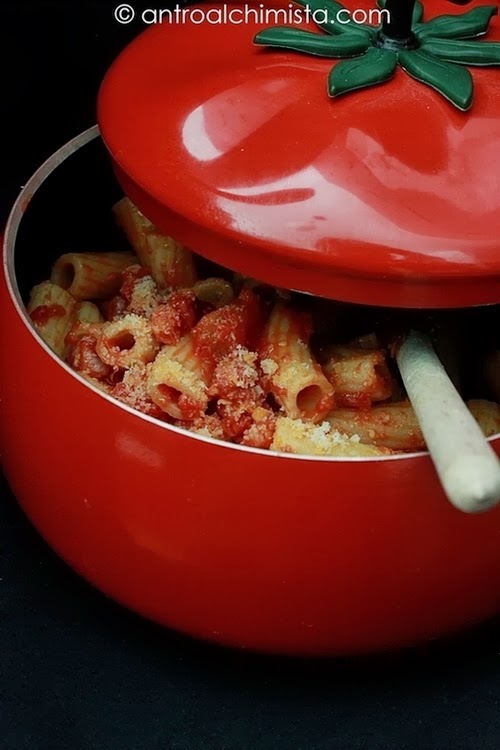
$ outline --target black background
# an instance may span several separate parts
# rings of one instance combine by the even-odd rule
[[[85,584],[54,556],[28,524],[3,481],[0,485],[0,749],[5,750],[421,750],[496,750],[500,745],[500,636],[497,622],[467,635],[402,654],[366,659],[307,662],[265,658],[210,647],[162,630],[119,608]],[[120,27],[111,16],[115,2],[18,2],[0,4],[0,43],[2,87],[1,217],[2,223],[17,192],[39,163],[69,138],[95,122],[94,103],[99,83],[109,63],[140,29],[140,23]]]

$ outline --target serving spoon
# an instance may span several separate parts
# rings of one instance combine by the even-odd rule
[[[421,332],[409,331],[396,353],[396,359],[407,394],[415,412],[437,473],[449,501],[458,509],[466,513],[479,513],[491,509],[500,503],[500,461],[458,392],[438,357],[428,336]]]

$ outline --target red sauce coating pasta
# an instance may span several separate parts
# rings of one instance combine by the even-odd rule
[[[107,321],[113,321],[119,316],[125,313],[127,309],[127,301],[122,295],[116,295],[108,301],[103,302],[100,306],[100,310]]]
[[[150,275],[147,269],[139,265],[133,265],[126,269],[122,273],[122,283],[120,289],[120,294],[128,304],[131,300],[135,284],[140,279]]]
[[[241,438],[254,424],[253,412],[264,404],[265,394],[259,383],[259,372],[256,364],[257,356],[246,349],[239,347],[217,364],[209,391],[209,395],[217,398],[217,412],[221,418],[223,431],[226,438],[231,439]]]
[[[161,418],[165,418],[164,414],[160,408],[152,402],[147,392],[146,383],[148,369],[147,366],[138,365],[133,367],[125,373],[123,380],[115,385],[111,393],[111,395],[137,410],[152,417]]]
[[[113,372],[113,368],[103,363],[96,352],[96,338],[88,334],[80,337],[73,347],[68,357],[68,363],[77,371],[92,378],[99,380],[108,380]]]
[[[198,317],[196,296],[192,289],[181,289],[173,292],[169,297],[166,302],[159,305],[152,314],[151,321],[153,332],[157,339],[162,343],[168,345],[174,345],[193,328],[197,321]]]
[[[371,394],[362,392],[358,393],[335,393],[335,405],[339,408],[350,408],[358,410],[369,410],[372,405]]]
[[[64,317],[66,313],[65,309],[62,305],[54,304],[49,305],[41,305],[35,308],[30,314],[31,320],[38,325],[46,325],[51,319]]]
[[[243,434],[240,444],[245,446],[263,449],[269,449],[273,440],[276,428],[277,417],[270,408],[266,409],[258,409],[253,414],[253,423]]]
[[[259,330],[262,317],[262,310],[260,301],[257,295],[250,290],[244,289],[240,294],[237,301],[206,314],[193,329],[193,336],[196,353],[205,364],[209,370],[213,370],[219,361],[240,346],[253,348]]]
[[[160,385],[161,393],[165,399],[165,402],[169,402],[175,398],[178,409],[185,421],[190,421],[200,417],[200,412],[204,409],[204,404],[184,393],[178,395],[175,389],[165,385]],[[160,401],[157,396],[158,404]]]

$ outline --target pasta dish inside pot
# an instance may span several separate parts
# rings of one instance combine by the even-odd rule
[[[33,287],[27,309],[33,325],[51,349],[87,380],[112,397],[148,415],[198,434],[247,446],[305,455],[348,457],[386,456],[425,449],[425,442],[394,363],[394,345],[415,314],[431,334],[439,356],[486,436],[500,434],[500,372],[499,307],[428,314],[412,313],[333,302],[267,286],[204,261],[170,237],[161,234],[126,197],[112,209],[130,244],[130,252],[68,253],[57,259],[49,279]],[[473,341],[463,336],[466,323],[478,332]]]

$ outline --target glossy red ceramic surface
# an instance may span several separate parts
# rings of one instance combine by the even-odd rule
[[[326,79],[334,61],[300,53],[266,49],[253,44],[254,34],[272,24],[253,21],[245,24],[165,23],[153,26],[135,40],[114,63],[101,88],[99,103],[100,128],[126,192],[154,222],[204,255],[224,265],[275,284],[342,300],[403,307],[448,307],[495,303],[500,300],[500,71],[496,68],[471,68],[476,94],[471,111],[462,113],[432,89],[412,79],[399,68],[390,82],[332,99],[326,94]],[[465,11],[445,0],[425,0],[425,18]],[[374,0],[348,0],[347,8],[373,9]],[[493,18],[487,40],[500,40],[500,20]],[[286,0],[265,7],[290,7]],[[301,26],[318,32],[313,22]],[[473,0],[467,10],[483,3]]]
[[[351,460],[305,459],[234,447],[200,438],[132,412],[89,387],[58,361],[41,343],[20,307],[10,251],[4,258],[0,289],[2,332],[0,379],[2,410],[0,445],[4,470],[14,492],[32,522],[61,557],[98,588],[130,608],[162,624],[205,639],[264,651],[297,654],[337,654],[373,650],[418,642],[457,630],[500,611],[500,510],[469,517],[452,508],[446,500],[426,455],[385,460]],[[39,173],[38,181],[90,138],[87,133],[50,160]],[[38,184],[30,180],[12,215],[22,222],[21,214]],[[16,228],[11,221],[7,244],[12,244]],[[492,443],[500,455],[499,437]]]

